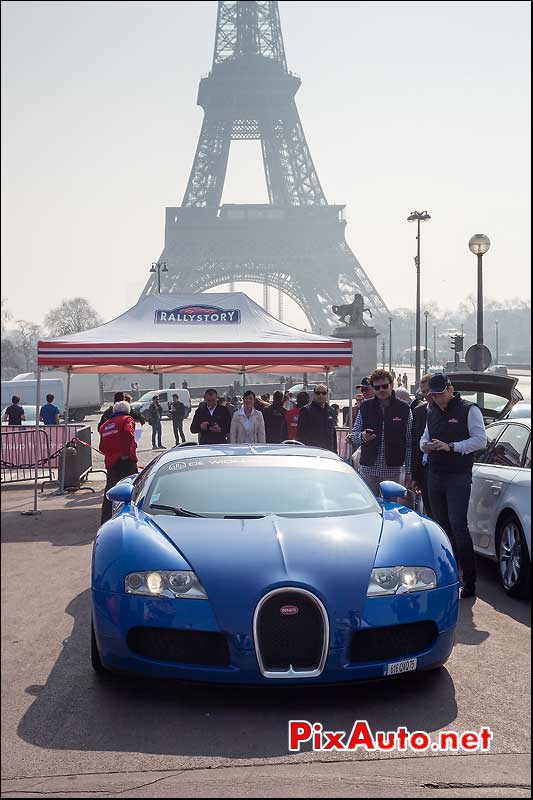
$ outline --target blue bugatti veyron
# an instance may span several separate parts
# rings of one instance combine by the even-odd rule
[[[115,508],[113,517],[99,529],[94,545],[92,567],[92,662],[95,669],[140,673],[149,676],[218,683],[259,685],[320,684],[384,678],[410,671],[434,669],[446,661],[452,649],[458,612],[458,573],[448,537],[436,523],[391,500],[405,491],[396,484],[382,483],[383,500],[376,500],[355,471],[334,454],[325,450],[289,445],[178,447],[159,456],[137,476],[123,480],[107,493]]]

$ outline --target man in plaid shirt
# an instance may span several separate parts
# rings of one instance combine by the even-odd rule
[[[384,480],[391,480],[401,483],[409,488],[411,483],[412,425],[412,415],[409,404],[395,397],[393,378],[390,373],[382,369],[376,369],[369,378],[376,397],[363,401],[352,432],[352,438],[355,448],[361,447],[360,467],[359,473],[376,497],[380,494],[379,483]]]

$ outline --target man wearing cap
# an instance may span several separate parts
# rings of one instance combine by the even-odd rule
[[[412,455],[412,488],[415,493],[422,496],[425,515],[432,517],[428,488],[428,468],[427,464],[428,456],[420,450],[420,441],[427,423],[427,414],[429,406],[429,381],[432,376],[431,373],[425,373],[420,380],[420,392],[424,400],[411,403],[413,421],[412,440],[413,444]]]
[[[428,457],[428,489],[433,518],[448,534],[461,574],[461,597],[475,597],[476,570],[473,544],[468,527],[467,514],[471,491],[472,473],[475,452],[486,447],[487,440],[483,418],[478,406],[462,399],[455,391],[450,379],[444,372],[431,375],[428,384],[430,403],[427,414],[427,423],[420,441],[420,448]]]
[[[362,396],[362,400],[370,399],[375,396],[374,390],[370,382],[369,377],[364,377],[360,384],[356,385],[356,403],[353,407],[353,422],[354,422],[359,411],[360,405],[357,401],[357,396]],[[349,406],[347,406],[342,408],[343,420],[343,425],[347,425],[349,416]]]

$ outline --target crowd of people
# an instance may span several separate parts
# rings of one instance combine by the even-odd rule
[[[447,533],[461,572],[461,597],[475,597],[476,576],[473,544],[468,528],[467,515],[475,453],[486,446],[485,426],[480,409],[456,393],[450,378],[443,373],[427,374],[421,378],[418,396],[413,400],[406,387],[407,375],[395,377],[386,369],[376,369],[357,386],[353,411],[354,422],[349,441],[354,450],[351,462],[374,495],[379,497],[381,480],[395,481],[422,498],[426,515],[433,518]],[[282,443],[292,441],[337,452],[337,427],[339,408],[328,402],[329,387],[318,383],[311,392],[300,391],[294,399],[291,392],[279,390],[259,397],[250,389],[241,395],[219,397],[216,388],[207,389],[192,419],[190,432],[197,435],[199,445]],[[161,421],[163,410],[156,394],[144,417],[131,409],[129,396],[118,392],[113,405],[105,411],[99,423],[100,449],[104,455],[107,472],[106,491],[125,475],[137,472],[135,422],[152,426],[152,448],[162,448]],[[176,393],[169,406],[176,446],[185,441],[183,422],[186,410]],[[102,523],[111,516],[111,504],[104,498]],[[347,421],[349,409],[343,409],[343,422]]]

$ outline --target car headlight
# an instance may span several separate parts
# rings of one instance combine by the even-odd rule
[[[195,573],[191,571],[178,571],[156,570],[158,571],[135,572],[128,574],[125,579],[125,593],[173,598],[202,599],[207,599],[207,594]]]
[[[396,567],[385,567],[372,569],[367,596],[375,596],[390,595],[427,590],[436,588],[437,584],[436,575],[433,569],[425,567],[413,567],[400,566]]]

